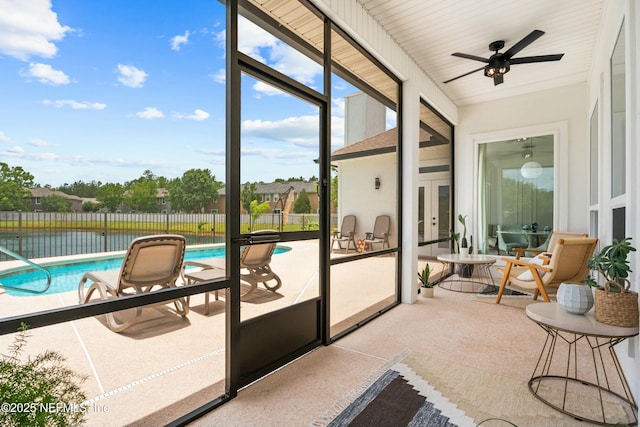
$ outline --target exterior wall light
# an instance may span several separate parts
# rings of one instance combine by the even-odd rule
[[[375,188],[377,191],[380,187],[381,181],[380,183],[380,179],[381,178],[377,177],[375,179]]]

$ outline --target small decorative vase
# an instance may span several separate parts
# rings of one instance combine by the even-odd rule
[[[463,257],[468,257],[469,253],[469,248],[460,248],[460,256]]]
[[[589,311],[594,306],[594,297],[591,289],[587,284],[565,283],[561,283],[558,289],[556,296],[558,304],[562,306],[566,311],[572,314],[583,314]]]
[[[434,296],[434,287],[426,288],[427,287],[422,287],[420,288],[421,292],[421,296],[424,298],[433,298]]]

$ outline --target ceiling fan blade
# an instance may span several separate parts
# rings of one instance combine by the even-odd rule
[[[533,30],[531,33],[518,42],[505,52],[503,54],[503,58],[508,60],[517,53],[523,49],[546,33],[539,30]]]
[[[484,69],[484,67],[479,67],[481,68],[476,69],[461,75],[443,82],[443,84],[445,84],[453,81],[466,76],[472,74],[476,72]]]
[[[489,62],[489,59],[480,57],[478,56],[461,53],[455,52],[457,53],[453,53],[452,56],[460,57],[462,58],[474,60],[487,63]]]
[[[510,65],[517,64],[521,64],[541,62],[557,61],[561,59],[564,54],[557,54],[553,55],[547,55],[528,57],[513,58],[509,60]]]
[[[503,75],[501,74],[497,74],[493,77],[494,81],[494,86],[496,86],[503,83]]]

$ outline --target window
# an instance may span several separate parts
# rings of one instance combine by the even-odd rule
[[[611,165],[611,196],[614,197],[624,195],[626,191],[625,185],[626,169],[626,119],[625,74],[625,31],[623,25],[620,31],[611,59],[611,94],[612,126]]]
[[[34,199],[34,203],[37,205],[41,204],[41,202],[40,197],[35,197]]]
[[[479,179],[478,200],[479,230],[485,230],[479,235],[478,249],[484,253],[504,253],[508,251],[508,240],[516,238],[533,247],[543,244],[546,239],[545,234],[552,230],[554,217],[554,139],[553,134],[480,144],[479,149]],[[497,239],[494,245],[489,233],[496,231]]]

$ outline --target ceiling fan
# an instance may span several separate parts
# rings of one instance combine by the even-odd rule
[[[557,61],[561,59],[564,54],[560,54],[512,58],[516,54],[546,33],[537,29],[532,32],[503,53],[499,53],[500,49],[504,48],[505,42],[501,40],[493,42],[489,44],[489,50],[496,52],[488,58],[456,52],[451,55],[482,62],[489,64],[451,79],[444,82],[445,84],[484,69],[484,75],[494,79],[494,86],[503,83],[503,75],[509,71],[511,65],[541,62]]]

